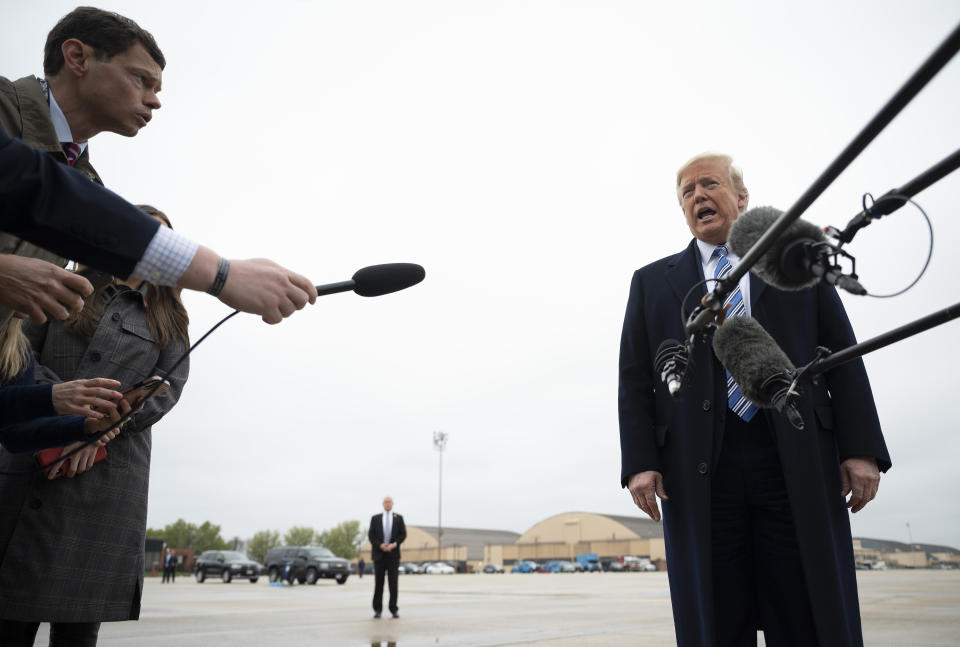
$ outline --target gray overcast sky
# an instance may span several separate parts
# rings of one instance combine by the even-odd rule
[[[569,1],[306,2],[285,0],[264,4],[225,2],[110,2],[97,5],[130,16],[155,35],[167,58],[160,112],[134,140],[104,133],[91,143],[92,160],[109,186],[132,201],[152,203],[168,213],[177,229],[233,257],[272,257],[322,283],[343,280],[363,265],[400,260],[422,263],[428,279],[411,290],[376,299],[333,295],[275,328],[247,315],[230,321],[197,350],[181,404],[155,428],[149,523],[159,527],[179,517],[221,524],[225,538],[304,524],[323,528],[351,518],[366,521],[388,492],[410,524],[434,524],[437,511],[437,454],[430,448],[434,429],[451,435],[444,461],[444,524],[522,531],[546,516],[569,510],[641,515],[620,487],[616,397],[619,333],[632,270],[681,249],[690,239],[673,191],[674,171],[687,158],[706,149],[731,152],[743,169],[753,205],[791,205],[960,20],[957,2],[668,3]],[[853,518],[854,534],[906,541],[909,521],[915,540],[960,545],[955,322],[869,356],[867,361],[894,466],[882,481],[878,500]],[[960,61],[953,60],[806,214],[814,223],[842,225],[858,211],[862,192],[882,193],[913,178],[960,145]],[[937,242],[928,274],[910,294],[890,300],[843,297],[861,339],[957,302],[958,173],[918,196],[933,221]],[[921,266],[927,245],[921,215],[907,207],[862,233],[851,247],[864,285],[886,293],[905,285]],[[42,46],[48,31],[74,2],[2,0],[0,75],[42,74]],[[207,296],[186,295],[194,340],[229,311]]]

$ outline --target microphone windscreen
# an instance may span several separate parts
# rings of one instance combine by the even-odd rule
[[[810,222],[799,219],[792,223],[782,235],[764,252],[750,270],[766,283],[781,290],[794,291],[813,286],[821,279],[801,266],[805,252],[803,244],[793,244],[806,241],[812,243],[824,241],[823,230]],[[772,207],[765,206],[751,209],[739,216],[732,226],[728,236],[728,245],[731,252],[742,258],[784,212]]]
[[[766,408],[774,408],[775,404],[769,396],[765,396],[761,387],[768,378],[776,374],[795,370],[795,367],[776,342],[754,318],[742,316],[727,319],[716,331],[713,338],[713,348],[717,357],[739,386],[744,396],[759,406]]]
[[[425,271],[423,267],[417,264],[407,263],[390,263],[365,267],[357,271],[352,278],[356,284],[354,290],[356,294],[367,297],[379,296],[408,288],[422,281],[425,277]]]

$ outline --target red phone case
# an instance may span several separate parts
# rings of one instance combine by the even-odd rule
[[[50,448],[38,451],[36,457],[40,465],[50,465],[43,469],[44,475],[49,475],[49,471],[54,463],[58,460],[64,448]],[[107,452],[105,446],[99,446],[95,455],[94,464],[103,460],[107,457]],[[59,478],[63,476],[62,465],[55,478]]]

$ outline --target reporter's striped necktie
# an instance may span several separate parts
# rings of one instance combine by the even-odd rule
[[[730,409],[745,421],[749,422],[760,408],[745,397],[729,372],[725,369],[728,399],[728,405]],[[729,318],[746,315],[746,306],[743,300],[743,295],[739,286],[725,299],[725,306],[730,306],[725,317]],[[715,273],[715,278],[723,279],[731,272],[732,266],[727,257],[728,250],[725,245],[720,245],[713,251],[713,256],[718,257],[718,264]]]
[[[82,151],[79,144],[71,142],[65,142],[61,144],[66,156],[68,165],[72,167],[74,166]]]

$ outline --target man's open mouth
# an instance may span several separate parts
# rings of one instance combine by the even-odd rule
[[[710,217],[716,214],[716,211],[710,208],[703,208],[697,213],[698,220],[702,220]]]

